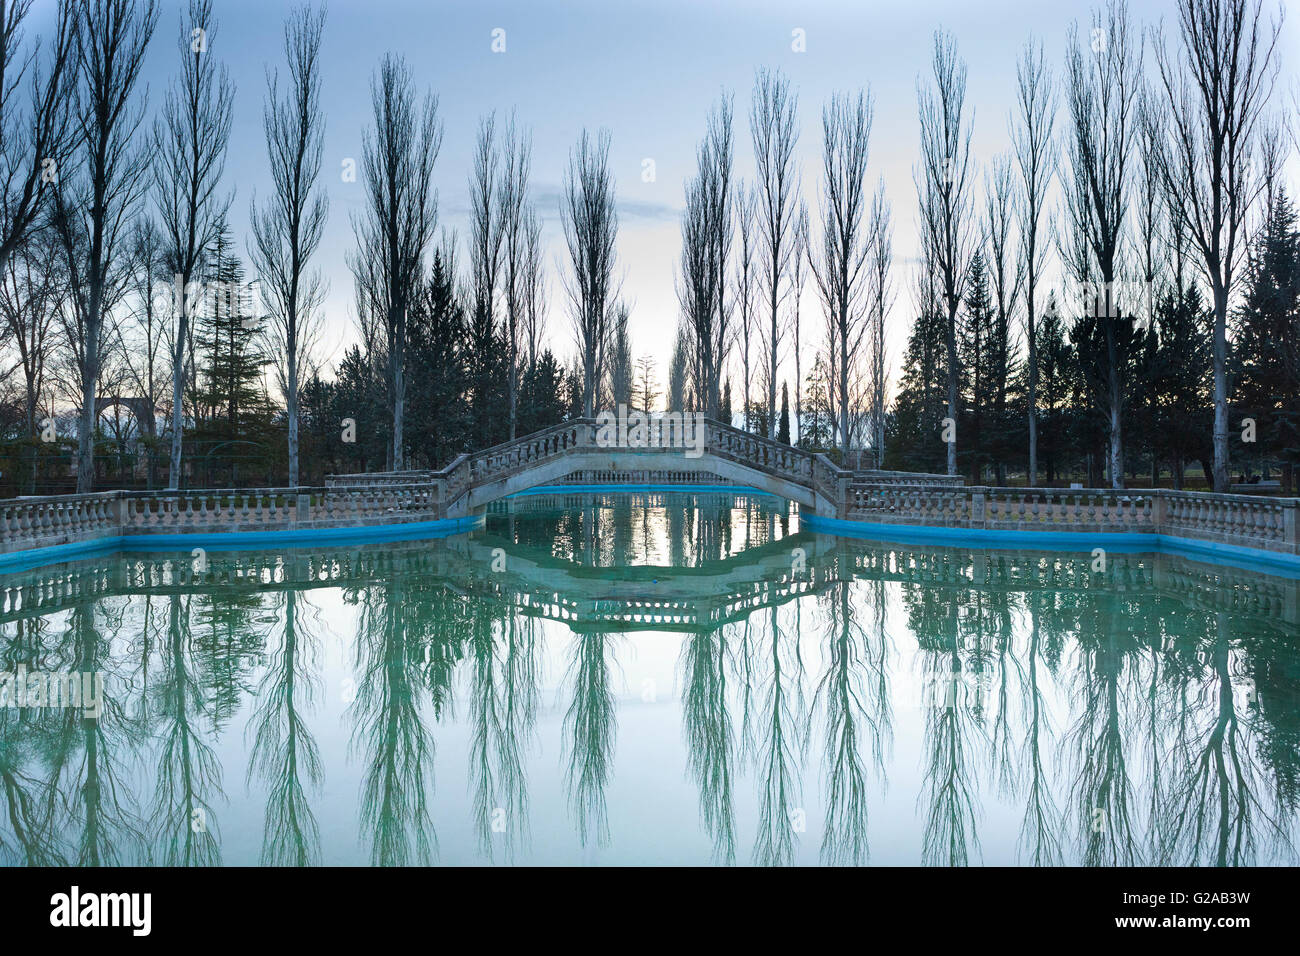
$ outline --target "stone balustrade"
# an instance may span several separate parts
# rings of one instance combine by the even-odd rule
[[[854,480],[849,489],[844,517],[876,523],[1025,531],[1034,530],[1106,533],[1120,532],[1159,534],[1298,554],[1296,527],[1297,500],[1155,489],[1082,489],[902,486]]]
[[[512,487],[529,487],[529,471],[540,466],[555,481],[568,474],[555,460],[575,454],[573,471],[616,485],[622,476],[644,476],[645,483],[670,483],[669,475],[702,483],[712,467],[735,473],[722,484],[751,479],[771,491],[814,505],[818,514],[870,523],[997,530],[1160,534],[1297,555],[1297,499],[1135,489],[1078,489],[967,487],[951,476],[843,469],[825,456],[706,420],[702,443],[693,416],[654,424],[649,445],[626,443],[610,446],[596,419],[572,420],[456,460],[440,470],[330,476],[319,488],[111,492],[0,501],[0,553],[129,535],[322,529],[432,521],[468,512]],[[661,451],[683,449],[681,464]],[[658,457],[637,457],[637,451],[654,452]]]

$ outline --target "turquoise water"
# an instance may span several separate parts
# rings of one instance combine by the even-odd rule
[[[0,708],[0,861],[18,864],[709,864],[1296,864],[1300,830],[1300,642],[1296,582],[1152,554],[1064,555],[972,551],[839,539],[800,530],[797,508],[775,497],[672,493],[583,494],[520,497],[490,514],[483,531],[424,542],[205,554],[207,569],[195,572],[190,553],[116,555],[0,576],[0,671],[102,673],[105,698],[97,720],[71,708]]]

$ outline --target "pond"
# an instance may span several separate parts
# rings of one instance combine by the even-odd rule
[[[764,494],[663,492],[533,494],[505,501],[471,534],[362,547],[316,546],[263,552],[122,553],[0,576],[0,672],[12,675],[0,719],[0,859],[6,864],[587,864],[1216,865],[1296,863],[1300,790],[1300,642],[1296,581],[1153,554],[1024,553],[913,546],[829,537],[801,528],[797,506]],[[93,675],[102,681],[102,699],[73,701],[18,695],[17,675]]]

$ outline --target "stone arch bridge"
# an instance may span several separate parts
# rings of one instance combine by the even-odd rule
[[[329,476],[327,486],[335,488],[434,484],[443,515],[454,518],[480,513],[492,502],[538,486],[557,484],[635,484],[730,485],[750,487],[791,500],[818,515],[844,518],[852,482],[868,480],[876,484],[961,486],[960,477],[881,471],[855,471],[841,468],[825,456],[705,419],[666,415],[639,431],[598,419],[575,419],[471,455],[463,455],[440,471],[403,471]]]

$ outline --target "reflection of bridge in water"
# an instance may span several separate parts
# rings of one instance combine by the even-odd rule
[[[1202,610],[1247,613],[1291,625],[1300,624],[1300,581],[1188,561],[1160,554],[1110,554],[1103,571],[1093,571],[1091,558],[1045,553],[994,552],[856,542],[808,532],[801,532],[692,567],[635,566],[599,567],[566,560],[489,533],[443,539],[351,548],[299,548],[273,552],[208,552],[206,571],[194,572],[190,560],[156,553],[118,554],[12,574],[0,579],[0,625],[118,597],[183,595],[219,591],[229,595],[336,588],[368,588],[412,580],[492,603],[526,617],[557,621],[578,632],[670,631],[692,633],[712,631],[762,610],[825,591],[842,581],[860,580],[903,583],[941,589],[1022,592],[1044,589],[1067,593],[1155,591]]]

